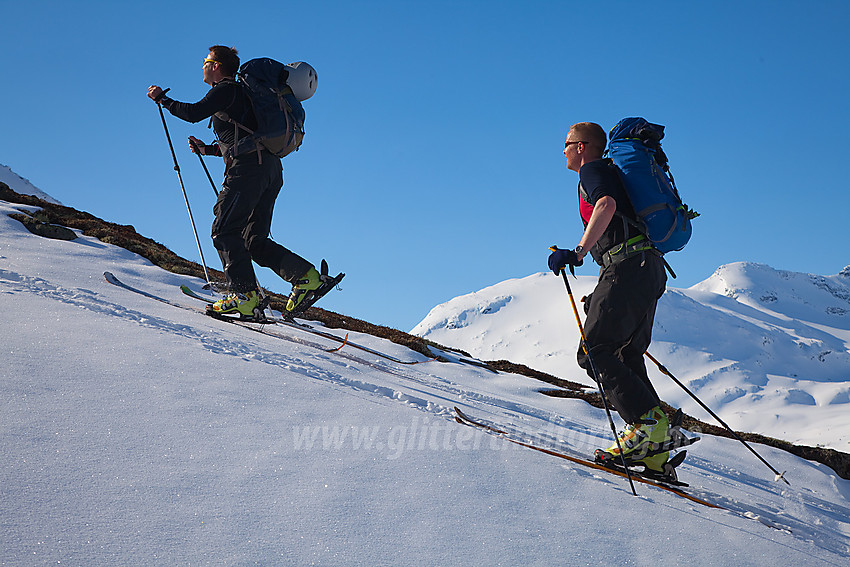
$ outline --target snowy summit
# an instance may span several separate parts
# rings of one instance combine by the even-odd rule
[[[807,445],[831,447],[846,452],[850,449],[850,372],[850,267],[831,277],[775,270],[765,265],[738,263],[720,267],[710,278],[688,289],[669,288],[659,303],[650,352],[733,427]],[[453,345],[485,360],[509,359],[563,378],[594,385],[574,361],[580,335],[562,279],[550,273],[541,273],[520,279],[507,281],[436,306],[412,332],[440,343]],[[693,415],[702,415],[698,406],[678,387],[647,361],[648,370],[661,398]],[[572,286],[576,301],[593,290],[595,277],[580,275]]]

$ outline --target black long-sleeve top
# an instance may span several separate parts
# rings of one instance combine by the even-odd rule
[[[222,113],[252,130],[256,130],[257,124],[250,102],[242,86],[231,79],[226,79],[214,84],[203,98],[195,103],[180,102],[164,95],[160,102],[172,115],[187,122],[196,123],[208,118],[212,117],[212,125],[218,141],[230,147],[235,139],[235,128],[233,124],[223,119]],[[246,131],[240,129],[239,138],[249,135]],[[216,146],[206,146],[210,151]]]

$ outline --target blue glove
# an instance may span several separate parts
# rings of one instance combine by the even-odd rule
[[[548,262],[549,268],[553,271],[555,275],[560,275],[561,271],[568,265],[572,267],[582,266],[584,260],[580,260],[574,250],[564,250],[553,247],[554,250],[549,257]]]

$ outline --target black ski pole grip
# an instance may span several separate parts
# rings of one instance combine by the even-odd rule
[[[161,104],[161,100],[170,89],[171,88],[168,88],[164,90],[154,99],[157,104]]]

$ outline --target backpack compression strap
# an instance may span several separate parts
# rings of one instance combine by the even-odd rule
[[[234,135],[233,152],[235,152],[238,146],[240,128],[246,131],[249,135],[253,135],[255,132],[234,119],[224,112],[218,112],[214,115],[222,120],[234,124]],[[291,107],[284,97],[287,94],[294,94],[291,88],[288,84],[284,84],[284,88],[272,90],[277,95],[279,106],[281,111],[287,110],[291,112]],[[260,140],[255,140],[257,155],[258,153],[258,162],[262,165],[262,151]],[[245,95],[253,111],[253,102],[250,96]],[[210,128],[212,124],[212,117],[210,120]]]

